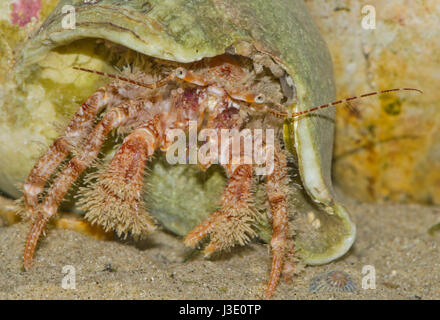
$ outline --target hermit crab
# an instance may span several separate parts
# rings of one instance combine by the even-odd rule
[[[355,240],[355,228],[343,206],[334,198],[330,176],[335,111],[330,107],[343,101],[334,101],[334,90],[331,60],[327,48],[302,1],[156,0],[104,0],[88,1],[62,0],[41,26],[16,53],[9,53],[13,65],[4,81],[1,110],[6,116],[0,122],[1,131],[15,137],[13,144],[3,133],[0,153],[9,155],[0,161],[0,188],[8,195],[19,199],[21,195],[14,185],[23,183],[22,212],[32,221],[24,251],[24,267],[30,269],[37,242],[47,223],[57,212],[64,198],[70,199],[72,210],[82,209],[87,219],[121,235],[145,236],[159,224],[184,237],[187,245],[196,246],[206,237],[209,242],[203,247],[206,255],[246,243],[257,235],[270,243],[273,259],[265,297],[271,298],[283,270],[287,277],[291,276],[297,257],[307,264],[327,263],[345,254]],[[182,171],[182,165],[164,165],[160,153],[169,154],[174,142],[168,133],[173,130],[191,131],[191,123],[197,129],[214,129],[216,133],[201,139],[200,147],[214,151],[195,167]],[[220,140],[221,129],[234,129],[245,141],[259,131],[261,149],[270,168],[265,175],[255,176],[254,154]],[[55,135],[49,119],[58,120],[67,112],[71,118],[60,134]],[[76,19],[72,29],[63,23],[69,13]],[[208,167],[216,167],[200,181],[192,183]],[[36,149],[38,143],[48,147],[42,153]],[[268,132],[273,132],[273,144],[267,143]],[[191,158],[191,148],[187,148],[184,160]],[[155,153],[159,161],[149,163]],[[81,177],[79,185],[70,188]],[[51,101],[40,100],[51,96]]]

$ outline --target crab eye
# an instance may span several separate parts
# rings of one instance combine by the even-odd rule
[[[258,103],[260,104],[265,102],[265,96],[262,94],[260,94],[256,96],[254,100],[256,102],[254,103]]]
[[[176,74],[177,78],[182,79],[184,79],[186,76],[186,70],[183,68],[180,67],[176,69]]]

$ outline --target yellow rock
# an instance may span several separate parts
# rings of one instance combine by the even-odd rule
[[[362,200],[414,201],[440,204],[440,106],[438,85],[440,78],[440,61],[438,53],[440,49],[440,8],[437,1],[416,1],[378,0],[373,3],[376,14],[376,29],[364,29],[361,21],[367,17],[361,10],[367,5],[372,5],[371,1],[332,0],[324,3],[320,1],[306,1],[330,49],[334,63],[338,99],[377,90],[398,87],[415,87],[423,90],[424,94],[403,93],[367,98],[352,104],[354,111],[342,107],[337,110],[336,143],[334,153],[333,174],[336,181],[347,192]]]

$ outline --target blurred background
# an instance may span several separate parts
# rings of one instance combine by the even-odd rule
[[[375,0],[371,1],[330,0],[326,1],[306,0],[307,4],[328,44],[333,58],[338,99],[358,95],[372,91],[401,87],[414,87],[425,91],[422,95],[409,92],[390,94],[354,101],[349,108],[339,107],[337,111],[337,123],[333,170],[334,182],[350,195],[365,201],[378,201],[417,202],[429,204],[440,204],[440,35],[440,2],[433,0]],[[371,11],[363,15],[361,10],[368,4],[375,9],[375,29],[365,29],[362,24],[363,19],[368,25]]]

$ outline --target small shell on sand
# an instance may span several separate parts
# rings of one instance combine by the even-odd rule
[[[356,290],[356,287],[351,278],[348,274],[342,271],[329,271],[331,272],[324,273],[314,277],[311,281],[309,287],[309,292],[313,293],[321,291],[332,292],[352,292]]]

